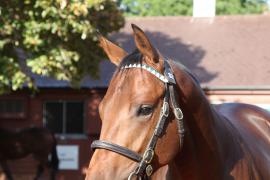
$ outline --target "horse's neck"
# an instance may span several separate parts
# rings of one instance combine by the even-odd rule
[[[220,143],[220,134],[224,133],[223,130],[219,124],[218,120],[220,117],[212,107],[206,98],[202,91],[195,82],[191,80],[190,84],[183,87],[179,87],[181,91],[181,95],[179,96],[185,119],[184,118],[185,123],[186,133],[185,139],[184,146],[182,150],[179,154],[174,163],[179,167],[181,176],[184,179],[222,179],[224,168],[223,166],[224,158],[222,150],[224,145]]]

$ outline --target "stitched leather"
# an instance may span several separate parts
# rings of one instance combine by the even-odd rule
[[[102,140],[96,140],[91,144],[91,148],[94,149],[105,149],[122,155],[137,162],[140,162],[142,159],[141,155],[140,155],[137,153],[126,148],[113,143]]]

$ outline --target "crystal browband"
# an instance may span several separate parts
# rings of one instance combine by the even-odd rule
[[[140,68],[141,68],[149,72],[159,79],[165,83],[168,83],[169,82],[167,78],[156,70],[157,69],[152,68],[152,67],[145,64],[128,64],[130,65],[126,65],[120,69]]]

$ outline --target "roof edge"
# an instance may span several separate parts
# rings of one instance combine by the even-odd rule
[[[201,85],[202,89],[208,91],[206,90],[212,91],[210,90],[217,91],[244,91],[242,90],[251,91],[270,91],[270,86],[211,86]]]
[[[261,14],[245,14],[227,15],[217,15],[213,17],[202,17],[184,16],[185,15],[181,16],[131,16],[125,17],[127,21],[128,20],[139,20],[143,19],[145,20],[149,19],[149,20],[166,19],[181,19],[179,18],[186,19],[218,19],[235,18],[241,18],[241,19],[245,18],[249,18],[254,17],[254,18],[261,17],[270,17],[270,13],[263,13]]]

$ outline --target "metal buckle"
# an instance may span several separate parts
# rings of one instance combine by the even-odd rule
[[[166,117],[170,116],[169,115],[169,106],[168,102],[164,102],[162,108],[162,115],[164,115]]]
[[[180,120],[181,119],[183,119],[183,114],[180,108],[174,108],[174,113],[176,118]]]
[[[143,161],[148,164],[151,162],[154,156],[154,150],[152,149],[147,149],[144,154],[143,157]]]
[[[132,180],[132,177],[137,176],[136,172],[134,170],[133,173],[132,171],[128,177],[128,180]]]
[[[133,177],[137,177],[138,180],[142,180],[142,178],[139,174],[138,176],[139,167],[138,167],[133,171],[132,171],[128,177],[128,180],[132,180]]]
[[[145,171],[147,176],[150,177],[152,175],[153,171],[153,167],[149,164],[146,168],[146,170]]]

